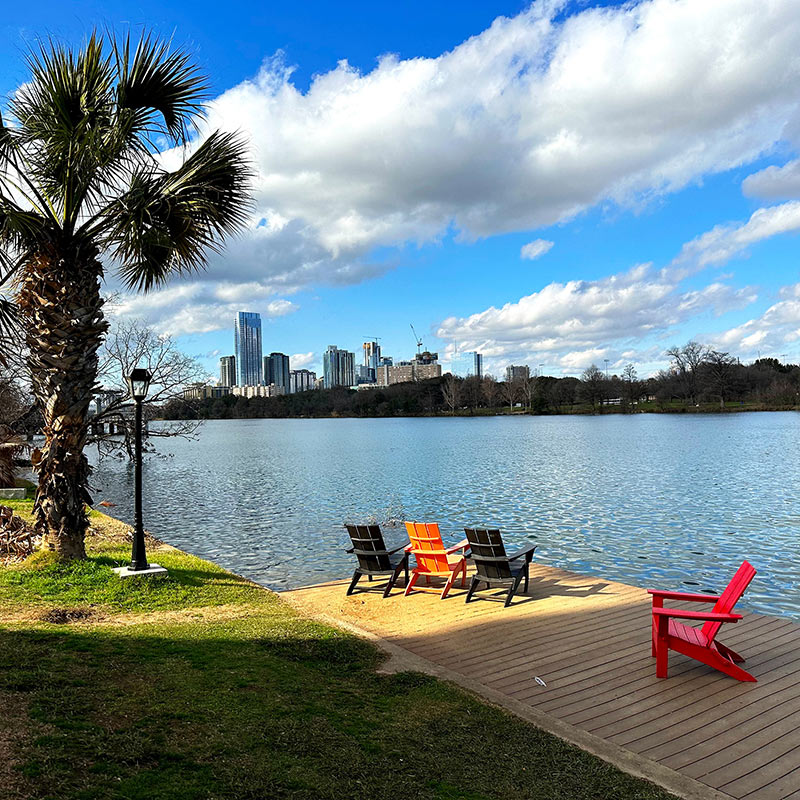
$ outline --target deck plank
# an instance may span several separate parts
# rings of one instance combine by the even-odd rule
[[[800,799],[800,625],[786,618],[743,612],[743,620],[722,630],[721,639],[746,657],[746,666],[758,679],[758,683],[740,683],[677,653],[670,653],[669,679],[657,680],[650,652],[650,598],[645,589],[534,564],[527,596],[506,609],[499,603],[479,600],[466,606],[460,589],[443,602],[435,594],[415,593],[403,598],[401,589],[384,601],[377,591],[345,596],[343,581],[282,593],[299,608],[361,629],[460,677],[471,687],[484,687],[488,697],[505,697],[574,730],[598,738],[670,773],[716,796],[753,800]]]

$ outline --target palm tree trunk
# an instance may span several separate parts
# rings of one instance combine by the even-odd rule
[[[42,547],[54,551],[62,558],[85,558],[85,535],[88,524],[86,505],[91,503],[88,484],[91,468],[83,452],[88,432],[88,410],[97,383],[98,353],[107,325],[103,318],[100,290],[101,267],[95,249],[52,246],[43,249],[29,262],[22,276],[18,298],[24,324],[29,354],[28,359],[33,391],[44,420],[44,445],[31,456],[38,475],[38,489],[34,510],[36,528],[43,536]]]

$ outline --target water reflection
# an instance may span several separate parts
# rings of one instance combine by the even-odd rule
[[[342,523],[345,519],[403,517],[438,521],[453,537],[461,538],[464,524],[491,524],[504,528],[512,545],[527,539],[537,542],[536,560],[587,574],[662,588],[720,590],[745,556],[760,570],[745,599],[754,610],[800,616],[798,539],[800,468],[797,456],[800,415],[789,413],[749,413],[728,415],[348,420],[237,420],[208,422],[197,441],[162,441],[165,457],[150,459],[145,466],[146,525],[157,536],[278,590],[345,576],[352,568]],[[132,471],[125,464],[104,462],[94,474],[95,498],[116,502],[115,514],[131,520]]]

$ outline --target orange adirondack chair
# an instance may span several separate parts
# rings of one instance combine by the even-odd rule
[[[652,656],[656,658],[656,673],[658,678],[666,678],[668,671],[668,653],[671,649],[693,658],[741,681],[757,682],[753,676],[737,665],[745,660],[741,656],[714,639],[724,622],[737,622],[743,615],[731,613],[733,608],[755,576],[757,570],[744,560],[721,596],[667,591],[648,590],[652,597]],[[707,612],[663,608],[663,599],[714,603],[713,611]],[[677,620],[704,621],[702,628],[694,628]]]
[[[461,573],[461,588],[466,586],[466,563],[465,552],[470,545],[466,539],[450,547],[445,547],[437,523],[405,522],[410,544],[406,549],[416,557],[416,566],[411,572],[411,576],[406,587],[405,596],[411,592],[420,577],[425,578],[426,587],[417,587],[418,591],[441,592],[441,600],[446,598],[457,576]],[[446,579],[444,588],[430,586],[430,577],[442,577]],[[462,554],[454,561],[449,558],[460,550]]]

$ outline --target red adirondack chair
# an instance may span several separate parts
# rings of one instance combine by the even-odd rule
[[[434,523],[405,522],[405,526],[411,543],[406,549],[415,555],[416,565],[412,570],[410,578],[406,585],[405,596],[413,590],[440,593],[441,599],[445,599],[459,574],[461,574],[461,587],[465,587],[466,573],[466,565],[465,554],[470,545],[466,539],[450,547],[444,546],[438,524]],[[445,578],[444,587],[429,587],[431,577]],[[424,578],[427,585],[423,587],[416,584],[420,577]]]
[[[656,658],[656,673],[658,678],[666,678],[668,671],[668,653],[671,649],[693,658],[741,681],[757,682],[755,678],[737,664],[745,661],[741,656],[715,639],[723,623],[737,621],[743,617],[731,611],[756,574],[756,569],[745,560],[720,596],[701,594],[648,590],[652,597],[652,656]],[[663,608],[664,599],[714,603],[713,611],[707,612]],[[697,628],[681,623],[681,619],[691,621],[704,621],[702,628]]]

